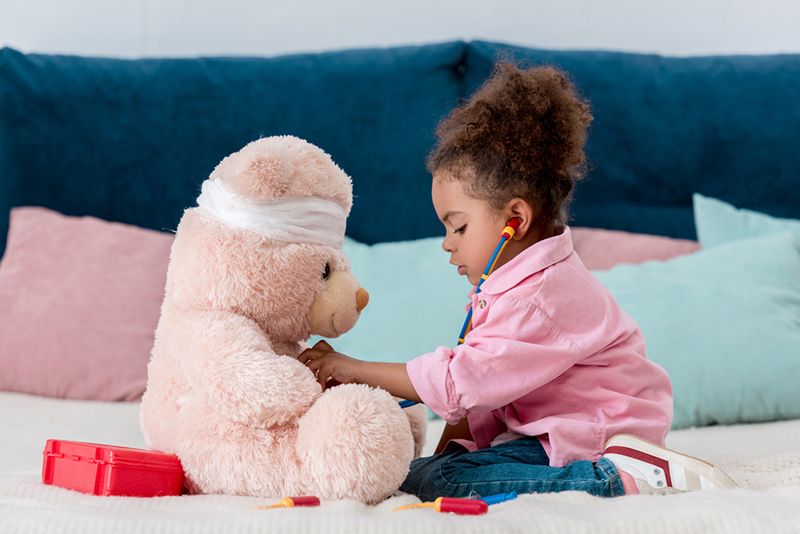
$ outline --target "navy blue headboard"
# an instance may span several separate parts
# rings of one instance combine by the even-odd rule
[[[443,231],[431,208],[429,176],[423,162],[433,143],[432,132],[438,120],[485,79],[498,50],[511,50],[515,55],[565,68],[592,104],[594,117],[587,149],[591,166],[588,179],[579,186],[573,205],[574,224],[694,239],[690,194],[695,191],[776,216],[800,217],[800,55],[675,58],[599,51],[569,52],[542,51],[482,42],[453,42],[423,46],[356,50],[266,58],[222,58],[129,60],[22,54],[9,48],[0,49],[0,252],[4,248],[9,208],[20,205],[41,205],[69,215],[89,215],[156,229],[174,229],[184,209],[195,204],[199,186],[223,157],[261,136],[292,134],[323,147],[353,179],[355,198],[347,233],[361,242],[395,241],[438,235]]]

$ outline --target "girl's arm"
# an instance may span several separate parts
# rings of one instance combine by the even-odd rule
[[[406,370],[406,365],[401,363],[366,362],[352,358],[334,351],[330,345],[324,341],[320,341],[311,348],[301,353],[298,359],[316,374],[318,383],[324,388],[340,383],[357,383],[381,388],[395,396],[417,402],[422,402],[413,385]]]
[[[468,420],[465,416],[455,425],[446,424],[439,442],[435,450],[435,454],[438,454],[442,452],[449,441],[456,439],[465,439],[473,442],[473,438],[468,424]]]

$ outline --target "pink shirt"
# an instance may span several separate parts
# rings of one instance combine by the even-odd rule
[[[603,453],[605,442],[615,435],[627,432],[663,446],[672,418],[672,391],[669,377],[662,368],[645,358],[645,340],[636,322],[621,310],[609,292],[586,268],[574,252],[569,227],[557,236],[538,242],[495,271],[483,284],[479,295],[471,294],[473,309],[472,329],[462,345],[455,348],[441,347],[406,364],[411,381],[423,402],[452,425],[467,416],[474,441],[463,443],[471,450],[487,447],[495,436],[505,430],[498,420],[511,432],[540,438],[550,458],[550,466],[562,467],[576,460],[596,461]]]

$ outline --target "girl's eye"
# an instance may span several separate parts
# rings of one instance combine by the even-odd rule
[[[454,233],[462,233],[465,231],[466,225],[466,224],[461,227],[454,230]]]
[[[327,279],[330,277],[331,273],[331,269],[329,264],[327,263],[326,262],[325,267],[322,276],[323,279]]]

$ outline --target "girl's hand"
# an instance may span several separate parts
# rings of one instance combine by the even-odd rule
[[[298,360],[316,373],[317,380],[324,390],[339,384],[356,383],[384,389],[394,396],[417,402],[422,402],[409,378],[405,364],[399,363],[371,362],[358,360],[336,352],[326,341],[320,341],[314,347],[307,349],[300,354]]]
[[[306,365],[315,374],[320,385],[325,389],[341,384],[352,383],[356,381],[357,368],[362,362],[337,352],[325,341],[320,341],[311,348],[307,349],[300,354],[298,360]]]

